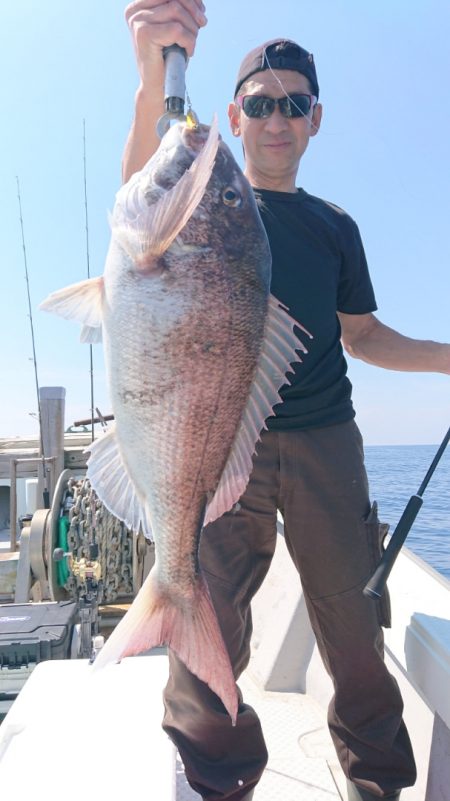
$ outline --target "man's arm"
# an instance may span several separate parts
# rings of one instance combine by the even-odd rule
[[[342,333],[342,342],[347,352],[352,356],[377,366],[389,369],[402,371],[435,372],[450,374],[450,344],[438,343],[433,341],[412,339],[403,335],[380,322],[372,313],[360,315],[351,315],[338,312]]]
[[[164,62],[162,54],[163,47],[176,43],[185,48],[189,56],[193,55],[199,28],[206,24],[202,0],[174,0],[168,3],[157,0],[137,0],[126,7],[125,16],[132,35],[140,81],[135,97],[135,115],[125,147],[122,165],[122,176],[125,183],[133,173],[141,169],[159,146],[159,139],[156,132],[156,125],[159,118],[164,112]]]

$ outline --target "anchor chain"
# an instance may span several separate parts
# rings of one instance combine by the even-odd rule
[[[115,602],[119,596],[131,596],[133,592],[133,532],[105,508],[91,486],[89,479],[83,479],[69,479],[62,503],[62,514],[68,514],[70,525],[67,533],[68,549],[72,554],[74,561],[78,562],[83,559],[99,562],[101,573],[101,596],[98,603],[106,604]],[[77,596],[83,591],[84,583],[83,571],[79,576],[71,572],[64,586],[70,595]]]

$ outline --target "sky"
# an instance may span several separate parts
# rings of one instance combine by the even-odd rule
[[[217,111],[222,135],[242,165],[240,144],[229,134],[226,112],[241,57],[261,42],[279,36],[292,38],[314,53],[324,113],[320,134],[312,140],[300,166],[297,185],[342,207],[356,220],[362,234],[382,322],[409,336],[450,342],[450,199],[450,96],[448,91],[450,10],[449,0],[380,0],[376,3],[357,0],[244,0],[208,0],[208,25],[200,33],[195,55],[188,65],[187,86],[194,109],[206,124]],[[35,381],[18,206],[16,176],[20,184],[39,385],[66,387],[66,426],[90,414],[89,346],[80,344],[77,325],[39,311],[38,304],[52,291],[87,277],[83,168],[83,124],[85,120],[90,269],[93,276],[102,274],[109,238],[107,215],[120,184],[121,155],[133,114],[133,101],[138,79],[122,0],[49,0],[3,3],[0,31],[0,205],[1,280],[0,297],[1,387],[0,396],[0,438],[37,433]],[[431,444],[440,442],[450,424],[450,376],[386,371],[348,358],[357,416],[366,444]],[[101,346],[94,347],[95,404],[105,415],[110,411]]]

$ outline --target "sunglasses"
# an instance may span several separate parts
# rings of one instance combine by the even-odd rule
[[[270,117],[274,111],[277,105],[282,115],[287,118],[298,118],[307,116],[311,109],[317,104],[317,99],[314,95],[308,94],[291,94],[277,99],[260,95],[251,95],[239,96],[235,98],[235,102],[240,106],[247,117],[252,118],[264,119]]]

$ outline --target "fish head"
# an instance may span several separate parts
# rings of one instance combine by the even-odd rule
[[[201,269],[202,259],[214,257],[217,264],[229,261],[238,264],[242,270],[249,269],[269,291],[271,267],[271,259],[268,241],[257,207],[251,187],[228,147],[219,136],[217,124],[214,120],[212,126],[200,125],[194,129],[185,123],[174,124],[164,136],[157,151],[141,171],[135,174],[118,193],[112,220],[113,234],[131,258],[127,266],[143,275],[154,277],[165,271],[185,271],[196,267]]]
[[[220,138],[212,174],[202,199],[185,230],[181,234],[185,242],[192,236],[198,240],[201,236],[214,247],[218,248],[226,257],[239,260],[242,265],[248,262],[257,262],[269,282],[271,261],[270,251],[266,233],[257,206],[252,188],[226,143]],[[185,136],[190,140],[193,132],[188,131]]]
[[[141,185],[145,199],[150,206],[159,200],[165,192],[169,191],[175,186],[190,167],[202,150],[208,139],[210,127],[205,125],[200,125],[195,129],[190,128],[186,123],[178,122],[170,127],[162,139],[157,151],[144,167],[141,173]]]

